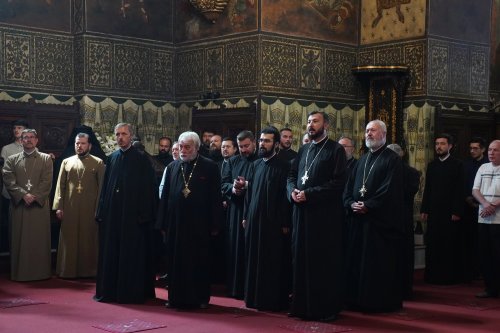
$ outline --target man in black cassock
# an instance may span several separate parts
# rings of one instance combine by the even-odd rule
[[[348,175],[353,170],[357,162],[357,160],[354,156],[355,146],[355,141],[351,138],[346,136],[342,136],[338,141],[344,148],[346,155],[347,163],[346,167],[348,171]]]
[[[291,129],[289,128],[282,128],[279,133],[280,133],[280,138],[279,145],[277,151],[277,152],[280,156],[282,158],[291,162],[297,156],[297,152],[295,151],[291,148],[293,141],[293,133]]]
[[[152,228],[155,218],[157,199],[157,190],[154,172],[147,157],[132,146],[133,129],[130,124],[122,123],[115,126],[115,135],[120,149],[111,154],[108,159],[99,203],[96,215],[96,220],[99,225],[99,250],[95,300],[102,302],[133,303],[143,303],[146,299],[155,297],[154,286],[154,271],[152,263]]]
[[[241,132],[237,136],[237,141],[240,154],[234,156],[228,160],[223,171],[221,179],[223,200],[227,202],[226,238],[227,246],[226,254],[227,272],[227,276],[226,283],[229,296],[239,299],[243,299],[244,295],[245,269],[245,233],[242,225],[245,196],[247,192],[248,180],[252,163],[257,157],[255,150],[255,138],[252,132],[246,130]]]
[[[486,151],[488,147],[485,139],[478,137],[474,137],[469,142],[469,148],[470,158],[464,160],[465,194],[465,198],[464,211],[461,224],[462,230],[461,230],[463,257],[462,273],[464,282],[469,282],[479,277],[480,273],[479,264],[480,264],[478,248],[478,227],[477,229],[479,203],[473,196],[472,189],[477,171],[481,165],[489,162]]]
[[[370,151],[362,156],[350,174],[344,193],[344,205],[348,211],[348,234],[346,264],[346,304],[356,310],[371,312],[379,312],[394,311],[402,308],[402,292],[400,255],[404,242],[403,201],[403,190],[402,161],[396,153],[386,147],[386,124],[379,120],[374,120],[367,124],[365,134],[365,142]]]
[[[222,207],[219,170],[215,162],[199,154],[199,150],[201,142],[198,135],[193,132],[184,132],[179,137],[180,160],[172,162],[167,169],[157,222],[157,226],[161,227],[166,233],[167,260],[168,274],[168,298],[167,307],[182,308],[207,308],[210,298],[210,236],[216,234],[220,224]]]
[[[427,228],[425,238],[426,247],[425,254],[425,274],[424,278],[427,283],[438,284],[453,284],[461,281],[462,247],[460,240],[461,219],[465,199],[464,190],[464,171],[462,162],[449,154],[453,144],[452,137],[447,134],[440,134],[435,139],[435,149],[437,158],[428,164],[426,174],[425,185],[420,213],[422,221],[427,221]]]
[[[413,294],[414,258],[415,251],[414,232],[414,198],[420,187],[420,172],[406,163],[403,159],[404,153],[403,149],[397,144],[390,144],[387,147],[397,153],[402,160],[403,173],[404,213],[404,241],[402,251],[400,251],[401,257],[401,269],[402,277],[401,277],[403,297],[405,299],[410,299]]]
[[[247,263],[245,286],[245,301],[246,307],[266,311],[278,311],[288,308],[288,303],[290,272],[289,240],[287,236],[289,232],[291,220],[290,205],[286,195],[286,183],[290,165],[288,161],[278,157],[275,150],[279,142],[279,132],[274,128],[269,127],[262,130],[259,142],[259,159],[253,163],[253,171],[250,176],[248,192],[246,197],[244,218],[246,255]]]
[[[329,125],[329,119],[327,113],[315,111],[309,114],[307,128],[311,142],[305,145],[299,150],[297,158],[293,161],[287,181],[287,195],[293,204],[292,221],[292,271],[293,281],[292,285],[293,295],[290,315],[309,320],[331,321],[336,319],[343,303],[342,294],[342,229],[344,214],[344,210],[342,206],[342,191],[344,187],[346,174],[346,161],[344,149],[336,142],[329,139],[326,132]]]

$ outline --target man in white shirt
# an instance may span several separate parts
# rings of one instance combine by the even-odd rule
[[[478,293],[475,297],[482,298],[494,298],[498,297],[500,289],[500,214],[498,208],[500,204],[500,140],[495,140],[489,144],[488,153],[488,157],[491,162],[481,165],[476,175],[472,191],[474,198],[480,203],[478,221],[479,249],[482,270],[485,286],[484,292]]]

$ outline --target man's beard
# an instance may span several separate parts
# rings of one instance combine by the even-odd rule
[[[308,131],[308,135],[310,139],[315,141],[323,136],[325,131],[324,128],[319,129],[321,130],[316,131],[316,133],[312,134]]]
[[[89,152],[89,150],[85,151],[84,151],[80,153],[76,153],[78,154],[78,156],[82,157],[87,155]]]
[[[286,150],[290,148],[291,148],[291,143],[285,142],[283,143],[281,143],[281,148]]]
[[[269,151],[265,148],[259,148],[258,155],[258,156],[262,158],[266,158],[270,157],[274,153],[274,149],[269,150]]]
[[[187,156],[182,157],[184,156],[179,155],[179,159],[183,161],[184,162],[189,162],[193,160],[197,157],[197,153],[194,153],[196,154],[192,154]]]
[[[383,139],[379,140],[373,139],[368,139],[368,137],[365,141],[365,143],[366,147],[370,149],[374,149],[374,150],[379,148],[385,144],[385,140]]]
[[[448,155],[449,153],[449,151],[447,150],[439,152],[436,151],[437,156],[440,157],[444,157]]]
[[[220,155],[222,154],[220,150],[221,149],[212,149],[210,150],[209,151],[209,156],[214,157],[222,156]]]

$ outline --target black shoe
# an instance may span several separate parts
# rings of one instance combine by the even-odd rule
[[[475,295],[478,298],[496,298],[498,297],[498,293],[489,292],[487,291],[483,291],[485,292],[481,292]]]
[[[174,308],[173,304],[168,301],[165,302],[165,307],[168,308]]]
[[[317,321],[321,322],[326,323],[334,321],[338,319],[338,315],[336,314],[334,314],[327,317],[321,318]]]
[[[208,304],[206,303],[201,303],[199,306],[200,309],[208,309]]]

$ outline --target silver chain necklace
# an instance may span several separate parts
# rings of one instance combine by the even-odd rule
[[[312,146],[313,148],[314,143],[311,143],[307,152],[305,162],[305,172],[303,176],[301,177],[302,183],[302,185],[305,185],[306,182],[309,178],[308,173],[311,167],[318,156],[324,147],[326,143],[328,140],[328,136],[326,136],[324,140],[324,142],[319,151],[318,151],[308,167],[307,165],[308,161],[308,156],[311,149]]]
[[[364,196],[368,191],[366,187],[365,186],[367,180],[373,168],[380,156],[384,153],[387,148],[387,146],[377,157],[372,165],[369,170],[368,174],[365,176],[368,159],[368,157],[366,158],[364,167],[363,174],[362,186],[359,191],[360,195],[361,193],[361,198],[364,198]]]

